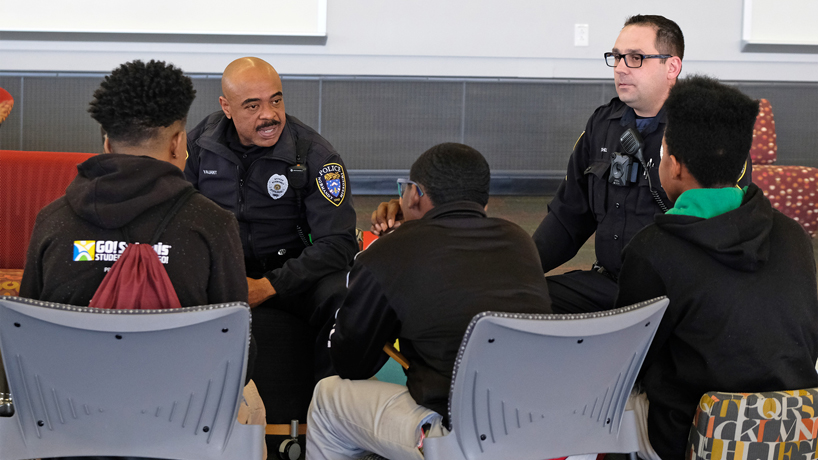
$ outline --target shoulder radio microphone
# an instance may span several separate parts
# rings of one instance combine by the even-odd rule
[[[615,152],[611,154],[611,169],[609,177],[609,182],[614,185],[627,186],[637,182],[639,164],[644,168],[644,175],[647,179],[650,192],[655,201],[663,212],[667,212],[668,209],[656,190],[653,187],[649,169],[653,166],[652,159],[646,164],[643,153],[644,143],[638,131],[634,128],[630,128],[620,136],[620,143],[624,153]],[[638,162],[634,165],[634,158]]]

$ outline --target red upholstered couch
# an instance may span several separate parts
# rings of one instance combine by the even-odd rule
[[[759,113],[753,130],[753,143],[750,151],[753,167],[753,182],[760,187],[776,209],[800,223],[813,238],[818,232],[818,196],[818,169],[804,166],[779,166],[774,164],[777,158],[777,142],[773,115],[770,103],[765,99],[761,99]]]
[[[37,213],[46,205],[63,195],[67,186],[77,174],[76,165],[94,155],[87,153],[46,152],[0,150],[0,295],[17,295],[24,265],[26,252]]]

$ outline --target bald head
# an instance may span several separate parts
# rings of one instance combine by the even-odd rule
[[[231,62],[225,69],[222,79],[223,96],[218,99],[226,116],[233,121],[242,144],[269,147],[277,142],[286,122],[282,85],[280,77],[274,68],[267,62],[255,57],[244,57]]]
[[[281,87],[280,77],[274,68],[270,64],[263,60],[255,57],[243,57],[233,61],[224,69],[222,80],[222,90],[224,95],[228,97],[228,93],[236,91],[236,87],[242,85],[246,80],[259,78],[272,80],[277,82]]]

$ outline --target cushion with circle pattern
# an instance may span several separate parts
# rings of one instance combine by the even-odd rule
[[[765,195],[771,202],[774,208],[798,222],[813,238],[818,230],[818,200],[815,195],[818,190],[818,168],[796,166],[756,165],[753,169],[753,182],[761,188]]]
[[[750,152],[751,160],[753,165],[773,164],[777,158],[777,141],[775,129],[775,123],[770,102],[765,99],[759,99],[759,112],[753,130],[753,140]]]
[[[19,296],[20,283],[22,276],[23,270],[15,269],[0,269],[0,295],[5,296]]]

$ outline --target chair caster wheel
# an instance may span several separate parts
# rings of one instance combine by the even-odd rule
[[[302,453],[302,449],[296,438],[291,438],[283,441],[279,447],[279,457],[283,460],[298,460]]]
[[[279,457],[283,460],[298,460],[302,453],[302,448],[298,441],[299,429],[299,424],[298,420],[292,420],[290,424],[290,438],[283,441],[279,447]]]

